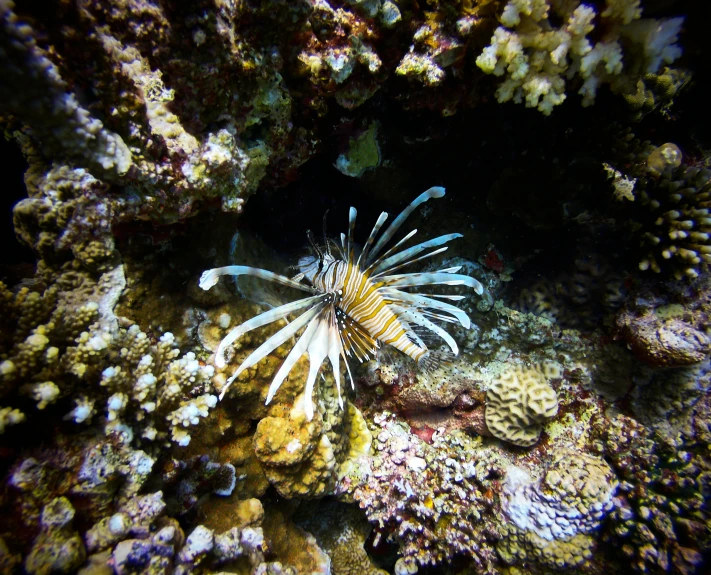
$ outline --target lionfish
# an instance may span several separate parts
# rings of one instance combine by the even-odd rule
[[[459,348],[453,338],[434,321],[458,323],[466,329],[470,329],[470,319],[461,309],[443,300],[458,301],[465,296],[411,293],[400,288],[437,285],[466,285],[482,295],[483,285],[470,276],[457,274],[461,266],[452,267],[429,273],[392,273],[404,267],[442,253],[447,247],[438,247],[463,235],[456,233],[446,234],[405,249],[400,249],[418,230],[413,230],[385,251],[386,246],[414,209],[431,198],[441,198],[446,194],[443,187],[432,187],[410,203],[379,237],[379,232],[389,216],[382,212],[361,250],[354,242],[353,237],[357,211],[350,207],[348,234],[340,234],[341,246],[324,234],[324,246],[317,245],[311,233],[307,233],[315,254],[300,258],[298,265],[299,273],[291,278],[258,268],[237,265],[206,270],[198,283],[206,291],[216,284],[220,276],[252,276],[307,292],[309,296],[264,312],[232,329],[221,342],[216,352],[215,362],[218,367],[226,366],[225,350],[243,334],[299,312],[304,312],[265,341],[247,357],[228,380],[220,395],[221,400],[230,386],[243,371],[256,364],[305,328],[277,372],[267,393],[266,404],[270,402],[294,366],[305,352],[309,357],[309,369],[305,390],[305,412],[310,421],[313,416],[312,390],[326,358],[330,361],[341,407],[340,358],[344,361],[351,385],[354,389],[348,358],[355,357],[362,363],[374,357],[381,344],[393,346],[424,366],[431,354],[423,339],[427,330],[442,339],[456,357]],[[423,255],[418,255],[431,248],[438,248]]]

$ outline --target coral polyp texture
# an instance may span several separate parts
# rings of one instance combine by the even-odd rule
[[[521,366],[512,367],[491,384],[487,391],[486,402],[486,426],[495,437],[523,447],[533,445],[538,439],[544,424],[556,416],[558,409],[558,401],[556,393],[549,383],[550,379],[561,377],[560,369],[553,364],[529,367]]]
[[[595,541],[588,535],[599,529],[602,521],[613,508],[613,498],[618,485],[614,472],[603,459],[571,450],[555,452],[539,483],[532,481],[523,470],[513,467],[507,470],[504,492],[503,509],[511,524],[505,526],[505,534],[498,548],[505,561],[512,563],[516,561],[536,558],[543,563],[555,568],[569,568],[579,566],[591,559]]]
[[[216,404],[218,398],[210,393],[213,367],[201,365],[192,352],[182,354],[175,346],[172,333],[164,333],[158,341],[152,341],[136,324],[127,329],[112,329],[101,322],[101,307],[105,303],[97,294],[94,300],[75,307],[68,302],[60,302],[56,285],[42,294],[23,288],[14,293],[0,282],[3,329],[0,351],[0,390],[4,402],[21,404],[24,409],[4,407],[3,427],[19,423],[38,410],[45,410],[53,404],[66,405],[65,399],[71,399],[71,409],[65,416],[78,424],[89,423],[95,415],[103,419],[106,433],[118,433],[127,441],[172,441],[185,446],[190,442],[189,428],[197,424]],[[25,397],[30,398],[36,406],[27,408]]]
[[[620,478],[620,485],[611,516],[613,521],[604,534],[635,572],[646,573],[655,571],[681,573],[698,573],[711,547],[710,513],[707,505],[709,460],[696,449],[708,447],[708,426],[708,399],[704,399],[698,407],[690,428],[675,437],[666,437],[649,431],[633,419],[623,416],[618,416],[596,434],[594,448],[608,458]],[[698,424],[700,433],[694,437],[694,429]]]
[[[639,0],[607,0],[603,11],[599,15],[592,6],[575,1],[537,0],[509,0],[500,16],[501,25],[496,29],[490,43],[477,58],[476,65],[484,72],[505,78],[495,92],[498,102],[514,101],[536,109],[548,115],[567,98],[566,85],[575,76],[583,81],[578,91],[584,106],[593,104],[599,85],[609,84],[613,91],[626,94],[644,74],[656,74],[663,64],[672,64],[681,54],[681,48],[676,44],[684,18],[661,19],[643,19]]]
[[[695,279],[711,260],[711,171],[701,166],[691,166],[684,162],[683,154],[676,144],[670,142],[654,148],[650,142],[641,142],[628,130],[621,134],[614,149],[618,168],[631,184],[629,191],[622,195],[615,195],[632,222],[637,223],[635,233],[639,239],[642,255],[639,265],[640,270],[673,275],[677,279]]]

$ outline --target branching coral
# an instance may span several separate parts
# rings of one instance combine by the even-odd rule
[[[711,171],[685,164],[680,150],[674,143],[667,143],[655,148],[648,142],[640,142],[628,129],[618,137],[614,150],[614,163],[619,171],[630,180],[635,180],[634,186],[625,197],[615,196],[629,220],[635,224],[633,229],[641,245],[640,269],[673,275],[677,279],[698,277],[702,268],[711,261]]]
[[[114,333],[100,321],[100,297],[77,307],[57,302],[58,288],[50,288],[42,295],[24,288],[13,294],[0,282],[0,293],[4,326],[0,348],[0,380],[5,401],[18,402],[17,393],[27,395],[35,401],[38,409],[44,409],[63,398],[71,397],[75,406],[66,417],[78,423],[89,421],[98,412],[104,410],[106,432],[120,432],[129,443],[134,436],[151,441],[164,441],[169,437],[181,446],[191,441],[187,428],[195,425],[216,405],[217,397],[211,394],[210,380],[215,368],[201,366],[192,352],[183,355],[175,348],[173,335],[167,332],[155,344],[136,326]],[[5,423],[19,422],[24,414],[11,408],[4,419]]]
[[[228,519],[229,528],[219,530],[198,524],[186,535],[177,520],[170,516],[161,491],[144,492],[155,461],[147,455],[112,440],[74,436],[70,441],[60,437],[59,444],[42,451],[42,460],[26,456],[11,470],[7,490],[0,498],[0,507],[3,511],[2,530],[4,536],[11,530],[21,535],[12,538],[12,550],[26,553],[24,566],[27,573],[38,574],[75,572],[83,566],[88,569],[110,565],[116,573],[188,574],[203,569],[215,570],[221,565],[238,561],[250,572],[294,574],[289,569],[281,570],[281,565],[265,562],[264,552],[267,546],[261,526],[263,511],[258,500],[242,501],[249,513],[237,513]],[[218,465],[212,469],[229,469]]]
[[[491,42],[478,57],[476,63],[484,72],[498,76],[508,75],[495,92],[498,102],[515,101],[537,109],[547,115],[566,98],[566,80],[576,75],[584,81],[579,91],[583,106],[593,104],[598,87],[602,84],[610,84],[613,90],[626,93],[630,84],[635,85],[640,73],[656,73],[663,62],[669,64],[681,56],[681,49],[675,44],[683,21],[682,17],[666,20],[639,20],[641,13],[638,0],[608,0],[606,7],[600,15],[606,32],[595,44],[589,39],[596,27],[596,12],[591,6],[574,1],[548,0],[510,0],[505,6],[500,18],[503,25],[497,28]],[[558,29],[552,22],[552,17],[565,23]],[[622,49],[625,42],[631,47]]]
[[[89,111],[80,104],[55,65],[37,45],[31,27],[21,21],[12,11],[13,2],[3,0],[0,6],[0,94],[5,112],[17,115],[33,127],[31,135],[42,142],[45,153],[53,153],[60,157],[83,161],[98,174],[106,174],[111,180],[126,174],[132,164],[131,153],[121,137],[105,128],[101,121],[91,115]]]

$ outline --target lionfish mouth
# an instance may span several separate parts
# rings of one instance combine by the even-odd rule
[[[383,251],[412,211],[431,198],[441,198],[446,194],[443,187],[432,187],[420,195],[404,209],[381,235],[380,231],[389,216],[385,211],[381,214],[362,249],[358,250],[352,240],[357,211],[350,207],[348,233],[340,235],[341,242],[336,255],[331,254],[331,243],[326,239],[325,253],[317,248],[317,257],[307,258],[299,274],[292,278],[249,266],[229,266],[207,270],[201,275],[199,286],[207,291],[224,275],[249,275],[307,292],[309,296],[262,313],[234,328],[221,342],[214,361],[219,368],[226,365],[225,351],[243,334],[299,312],[298,317],[265,341],[246,358],[228,380],[220,395],[221,400],[235,380],[245,369],[253,366],[304,329],[277,372],[268,390],[266,404],[270,402],[303,353],[309,356],[309,369],[305,390],[305,410],[308,420],[312,419],[314,411],[312,397],[315,383],[326,358],[330,360],[341,409],[343,405],[340,378],[340,359],[344,361],[352,389],[354,385],[347,358],[356,357],[361,363],[373,357],[381,344],[392,345],[422,365],[431,354],[419,333],[430,332],[443,340],[455,355],[459,354],[456,342],[437,322],[456,323],[469,330],[471,320],[461,309],[443,300],[457,301],[463,299],[462,295],[421,294],[399,289],[435,285],[465,285],[482,295],[483,285],[470,276],[458,274],[459,266],[428,273],[392,273],[406,266],[444,252],[448,247],[438,247],[462,235],[455,233],[443,235],[407,248],[402,247],[417,231],[412,231]]]

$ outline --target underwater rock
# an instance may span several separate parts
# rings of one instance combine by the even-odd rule
[[[374,120],[370,125],[363,133],[356,137],[350,138],[347,151],[339,155],[334,165],[340,172],[347,176],[354,177],[360,177],[366,170],[376,168],[381,163],[381,153],[377,138],[379,123]]]
[[[82,564],[86,556],[86,551],[80,536],[71,526],[75,511],[68,499],[60,497],[53,500],[43,508],[40,521],[41,529],[25,561],[25,570],[32,575],[47,575],[51,573],[71,573]]]
[[[624,340],[637,358],[651,365],[658,367],[676,367],[692,365],[703,362],[708,356],[711,351],[711,339],[703,332],[695,328],[681,319],[672,317],[661,317],[653,312],[640,315],[629,312],[621,312],[617,318],[617,325],[619,337]]]
[[[349,473],[358,457],[369,452],[371,439],[370,433],[360,412],[348,402],[345,411],[325,414],[322,420],[315,418],[309,422],[303,409],[303,394],[296,399],[294,406],[287,417],[267,417],[259,421],[254,437],[254,450],[267,478],[282,496],[289,498],[320,497],[334,492],[336,480]]]
[[[297,519],[298,525],[305,529],[315,537],[319,545],[329,557],[331,562],[331,572],[335,575],[386,575],[386,571],[376,567],[364,548],[366,542],[372,530],[362,513],[352,505],[346,505],[336,502],[322,502],[313,511],[308,512],[305,519]]]
[[[366,468],[362,469],[360,482],[350,477],[339,486],[339,491],[354,498],[376,529],[373,546],[377,548],[381,540],[396,544],[400,550],[399,568],[414,574],[420,566],[435,566],[452,561],[456,557],[467,558],[476,570],[484,572],[494,570],[495,552],[491,543],[497,538],[496,503],[493,490],[497,479],[503,477],[503,463],[497,454],[463,433],[457,431],[447,436],[437,435],[430,446],[410,432],[407,425],[386,412],[375,414],[372,426],[374,455]]]
[[[236,484],[236,472],[234,466],[229,463],[223,464],[211,461],[208,455],[202,455],[185,461],[174,459],[165,462],[161,471],[165,484],[164,491],[169,515],[179,516],[192,510],[205,495],[214,494],[223,497],[231,496]]]
[[[711,534],[708,529],[709,511],[703,498],[708,496],[708,478],[711,471],[707,458],[696,452],[696,447],[705,444],[705,438],[686,434],[670,437],[649,430],[631,418],[621,415],[596,428],[594,448],[609,460],[620,478],[620,485],[611,516],[612,521],[605,534],[615,552],[637,573],[647,573],[655,570],[680,573],[700,573],[704,561],[703,556],[711,550]]]

